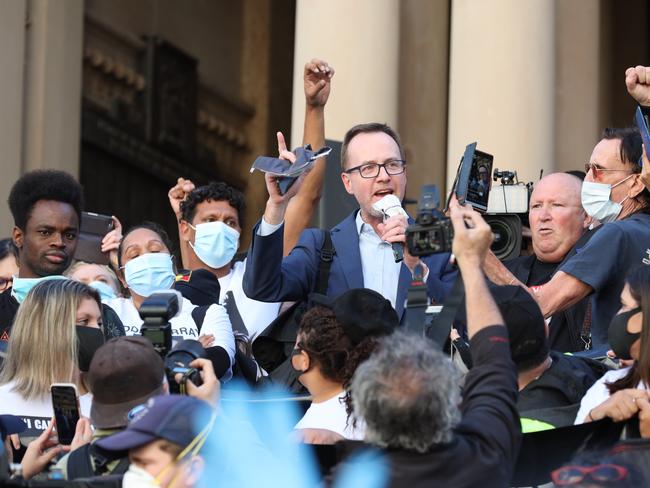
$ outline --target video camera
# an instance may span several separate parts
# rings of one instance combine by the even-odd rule
[[[453,228],[450,220],[438,209],[440,200],[437,185],[422,185],[421,195],[418,205],[418,211],[414,224],[409,225],[406,231],[406,243],[410,254],[414,256],[426,256],[438,253],[451,252],[453,236]]]
[[[491,249],[499,260],[504,260],[519,257],[522,247],[522,230],[524,225],[528,226],[528,219],[529,201],[533,186],[532,182],[526,183],[519,182],[516,171],[502,170],[494,168],[493,181],[500,180],[500,185],[493,186],[491,192],[485,220],[490,226],[495,236]]]

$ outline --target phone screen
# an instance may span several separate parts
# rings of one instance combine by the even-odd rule
[[[105,265],[110,263],[108,254],[101,252],[101,243],[105,235],[113,229],[113,222],[111,216],[98,214],[89,212],[82,212],[80,229],[74,258],[86,262]]]
[[[51,385],[51,393],[54,413],[56,421],[56,427],[58,439],[60,444],[67,445],[71,444],[75,434],[76,425],[79,419],[79,411],[76,390],[73,385]]]
[[[646,154],[650,159],[650,149],[650,136],[646,122],[646,120],[640,107],[637,107],[635,118],[637,126],[640,132]]]
[[[476,210],[480,212],[487,212],[489,195],[492,180],[491,176],[492,174],[493,156],[475,149],[473,156],[469,177],[469,183],[467,188],[466,201]]]

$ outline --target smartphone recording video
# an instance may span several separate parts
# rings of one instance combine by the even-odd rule
[[[113,229],[113,220],[111,216],[98,214],[89,212],[82,212],[81,218],[80,229],[74,259],[90,263],[105,265],[109,264],[109,258],[108,254],[101,251],[101,243],[105,235]]]
[[[483,213],[487,211],[492,179],[493,156],[476,149],[477,143],[468,144],[458,169],[452,192],[461,204],[469,204],[477,211]]]
[[[80,417],[78,400],[76,388],[74,384],[61,383],[51,384],[51,392],[52,402],[56,424],[57,436],[60,444],[65,445],[70,445],[74,437],[77,423]]]

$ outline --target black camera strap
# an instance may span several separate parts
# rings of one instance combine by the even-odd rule
[[[423,280],[423,269],[420,264],[414,269],[412,280],[407,292],[407,305],[405,310],[404,325],[408,330],[420,335],[425,335],[425,319],[426,312],[429,302],[426,283]]]
[[[439,315],[434,320],[431,326],[426,332],[426,336],[436,342],[442,348],[449,337],[458,309],[463,302],[464,294],[464,284],[459,269],[457,277]]]

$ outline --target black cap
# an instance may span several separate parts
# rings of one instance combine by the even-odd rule
[[[354,345],[359,344],[365,337],[387,335],[399,326],[399,320],[396,312],[389,301],[376,291],[364,288],[358,288],[349,290],[334,298],[314,293],[309,297],[313,304],[324,306],[332,310],[348,336]]]
[[[176,276],[176,280],[174,285],[174,289],[180,292],[182,296],[197,306],[206,306],[219,303],[220,287],[217,277],[209,271],[204,269],[197,269],[190,271],[184,271]]]
[[[543,360],[548,353],[548,342],[545,321],[538,304],[528,292],[519,286],[501,286],[491,288],[492,294],[500,310],[509,333],[511,354],[514,363],[519,367],[529,367],[536,366],[536,360]]]

